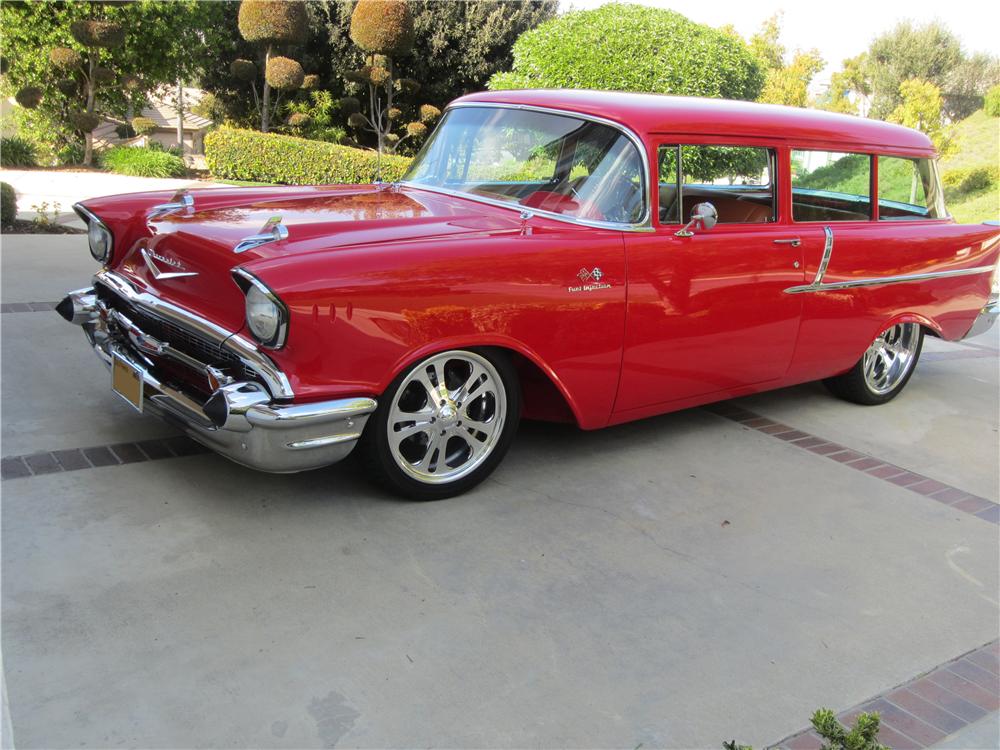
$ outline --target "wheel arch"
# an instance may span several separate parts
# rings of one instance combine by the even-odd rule
[[[578,404],[565,384],[543,358],[521,342],[511,339],[484,339],[460,337],[431,343],[410,351],[394,363],[390,373],[380,385],[379,396],[384,397],[387,390],[396,379],[423,359],[450,350],[496,351],[510,357],[517,372],[522,393],[524,416],[550,421],[572,422],[581,427],[584,421]]]

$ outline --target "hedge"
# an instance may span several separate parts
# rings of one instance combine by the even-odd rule
[[[362,184],[377,181],[377,152],[306,139],[256,131],[221,127],[208,134],[204,140],[206,161],[212,175],[219,179],[299,185],[344,183],[349,184]],[[408,167],[411,159],[383,154],[381,161],[381,180],[391,182],[400,179]]]

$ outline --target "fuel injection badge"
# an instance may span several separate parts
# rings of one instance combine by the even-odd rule
[[[597,266],[592,269],[581,268],[576,275],[580,280],[581,284],[567,287],[567,291],[571,293],[589,292],[607,289],[612,286],[608,283],[601,283],[605,273]]]

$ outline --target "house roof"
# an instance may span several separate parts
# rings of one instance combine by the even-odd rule
[[[150,94],[147,104],[141,111],[141,115],[150,119],[156,124],[157,128],[177,130],[178,116],[174,103],[177,90],[164,87]],[[185,103],[184,122],[183,126],[185,130],[200,130],[213,125],[213,121],[190,113],[189,107],[195,105],[205,93],[198,89],[185,87],[184,92]]]
[[[929,138],[919,131],[871,119],[810,109],[729,100],[604,91],[531,89],[474,93],[457,99],[453,104],[489,103],[548,107],[576,112],[617,122],[642,135],[661,133],[765,138],[804,144],[841,144],[878,151],[894,151],[933,156],[934,148]]]

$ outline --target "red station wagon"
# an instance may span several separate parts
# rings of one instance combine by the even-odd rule
[[[573,422],[587,430],[821,378],[834,394],[859,404],[881,404],[898,395],[914,371],[926,333],[954,341],[986,330],[997,318],[996,280],[1000,233],[995,225],[957,225],[946,213],[932,144],[922,133],[872,120],[761,104],[608,92],[528,90],[473,94],[454,101],[401,182],[390,184],[226,189],[136,194],[89,200],[75,207],[89,226],[90,252],[103,265],[89,288],[72,292],[58,307],[64,318],[81,325],[98,355],[111,369],[112,389],[136,408],[170,420],[195,439],[238,463],[269,472],[295,472],[335,463],[357,448],[374,474],[408,497],[429,499],[457,494],[484,480],[507,452],[521,418]]]

